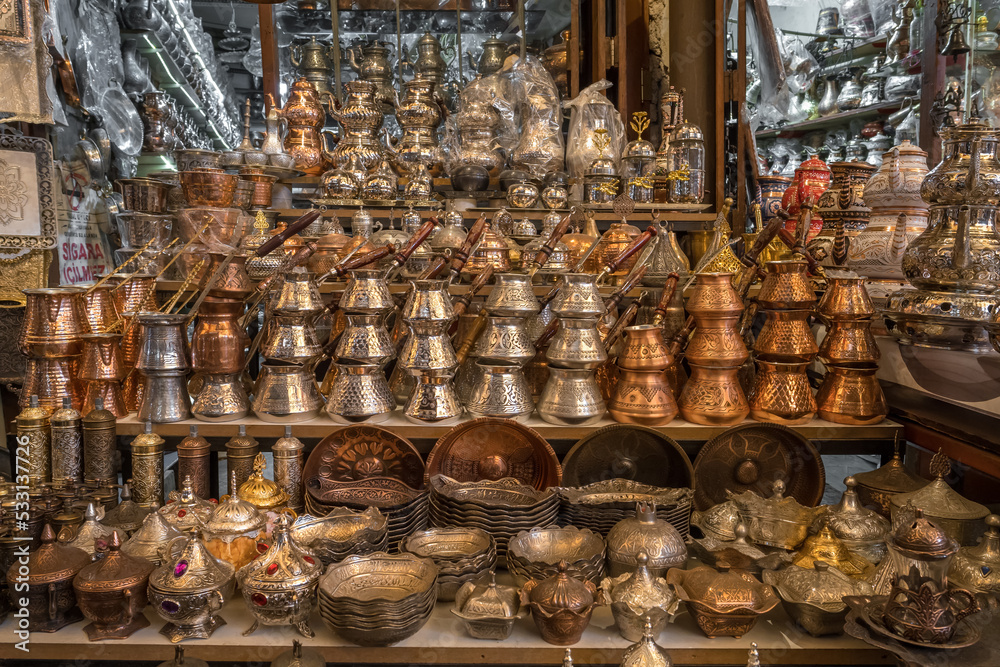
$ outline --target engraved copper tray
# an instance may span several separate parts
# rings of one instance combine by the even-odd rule
[[[393,479],[414,490],[424,489],[424,465],[420,454],[408,440],[378,427],[363,425],[354,425],[338,429],[322,440],[310,454],[305,464],[302,475],[303,480],[320,479],[325,483],[352,483],[370,479]]]
[[[522,483],[540,490],[561,484],[562,471],[557,456],[546,440],[535,431],[512,420],[491,418],[480,418],[459,424],[439,439],[428,456],[424,481],[428,484],[432,476],[441,474],[461,482],[515,478]]]
[[[693,486],[694,472],[690,459],[678,443],[658,430],[637,425],[617,424],[602,428],[583,438],[568,452],[563,460],[563,485],[569,487],[578,487],[605,480],[620,478],[654,486],[680,488]]]
[[[744,424],[732,428],[705,443],[694,462],[695,509],[704,511],[728,499],[727,492],[739,493],[749,490],[765,498],[770,497],[773,483],[780,478],[786,485],[785,497],[793,497],[801,504],[808,507],[816,506],[822,498],[825,485],[825,470],[819,453],[808,439],[788,427],[774,424]]]

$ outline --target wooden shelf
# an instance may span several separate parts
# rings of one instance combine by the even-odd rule
[[[838,38],[846,41],[845,45],[841,46],[827,54],[823,59],[822,63],[824,67],[835,65],[835,61],[844,58],[854,59],[873,56],[880,53],[884,53],[887,40],[884,35],[877,35],[866,40],[858,41],[844,37]]]
[[[788,124],[778,128],[760,130],[756,132],[757,139],[773,138],[810,131],[842,126],[853,120],[861,120],[874,119],[891,113],[900,109],[902,101],[893,101],[871,106],[833,114],[817,119]]]
[[[239,425],[246,425],[248,434],[261,438],[277,438],[283,436],[286,424],[265,422],[254,416],[230,422],[204,422],[192,419],[166,424],[153,424],[153,431],[163,437],[184,437],[189,434],[190,426],[197,425],[200,435],[207,437],[230,437],[236,433]],[[888,420],[874,426],[853,426],[836,424],[815,418],[810,422],[792,428],[811,440],[830,442],[857,442],[877,440],[891,442],[901,430],[901,426]],[[437,440],[454,426],[411,423],[397,410],[386,420],[375,425],[412,440]],[[617,423],[607,416],[598,424],[590,426],[561,426],[549,424],[533,414],[525,424],[549,440],[578,440],[600,428]],[[705,442],[732,427],[696,425],[679,418],[657,429],[677,441]],[[302,439],[320,439],[342,427],[324,415],[317,418],[290,424],[294,435]],[[142,433],[144,426],[133,414],[117,421],[118,435],[133,436]],[[755,423],[749,420],[744,423]]]
[[[501,642],[472,639],[466,632],[462,622],[450,613],[451,603],[438,603],[426,625],[413,636],[391,647],[362,647],[347,643],[326,627],[316,611],[309,620],[316,637],[303,638],[291,627],[262,627],[247,638],[241,634],[253,622],[240,594],[225,604],[220,614],[226,623],[209,638],[184,641],[186,657],[212,661],[267,664],[300,640],[305,648],[317,651],[330,663],[353,664],[419,664],[424,665],[511,664],[560,665],[565,648],[544,643],[530,618],[517,620],[511,637]],[[780,606],[759,620],[753,630],[742,638],[705,638],[690,615],[682,613],[657,639],[675,665],[744,665],[751,642],[757,643],[762,665],[894,665],[893,657],[848,636],[810,637],[790,620]],[[15,665],[29,664],[32,660],[75,661],[168,661],[174,658],[174,646],[159,631],[164,622],[148,606],[144,613],[150,624],[125,640],[88,641],[83,629],[87,621],[78,622],[53,633],[31,632],[29,654],[14,648],[16,623],[10,619],[0,627],[0,659]],[[629,643],[616,632],[609,607],[598,607],[580,642],[571,647],[575,664],[619,664]]]
[[[168,293],[176,292],[182,286],[182,281],[168,280],[158,280],[157,285],[157,291]],[[342,281],[328,281],[319,286],[321,294],[330,294],[344,290],[346,283]],[[404,282],[394,282],[389,284],[390,293],[401,294],[408,292],[410,286],[408,281]],[[548,294],[555,285],[551,284],[534,284],[533,289],[537,297]],[[454,284],[449,287],[449,294],[458,295],[468,293],[470,284]],[[607,298],[617,289],[612,285],[604,284],[599,289],[600,293]],[[636,287],[625,295],[629,298],[637,298],[643,289],[655,289],[647,287]],[[478,293],[477,298],[487,296],[492,288],[492,284],[486,286]]]

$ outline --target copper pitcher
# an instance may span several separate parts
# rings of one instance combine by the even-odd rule
[[[754,343],[755,358],[766,361],[786,363],[808,362],[814,359],[819,350],[809,324],[810,310],[769,310],[765,312],[766,320]]]
[[[880,356],[880,351],[875,338],[870,329],[872,320],[857,320],[835,321],[830,322],[827,333],[819,349],[819,357],[824,364],[831,365],[858,367],[868,367],[877,366]]]
[[[242,299],[206,296],[199,310],[191,340],[191,353],[192,369],[198,373],[213,373],[220,374],[241,372],[246,362],[245,350],[251,343],[246,331],[239,325],[239,318],[243,315],[244,305]]]
[[[121,334],[113,333],[92,333],[81,336],[83,346],[78,374],[79,378],[86,381],[106,380],[111,381],[119,381],[124,377],[125,367],[120,347]]]
[[[766,263],[767,274],[764,279],[756,299],[761,308],[780,310],[809,310],[816,304],[816,296],[807,274],[808,264],[803,260],[781,260]]]
[[[87,288],[83,295],[84,307],[90,332],[101,333],[108,331],[110,327],[116,323],[119,317],[119,313],[113,293],[115,286],[110,280],[98,286],[93,288],[86,285],[78,285]]]
[[[129,411],[125,401],[121,382],[109,380],[87,381],[84,395],[81,413],[87,415],[94,411],[99,401],[103,404],[105,409],[119,419],[127,415]]]
[[[792,425],[805,424],[814,417],[817,407],[806,373],[807,363],[782,363],[757,359],[757,375],[749,394],[750,416],[757,421]]]
[[[79,357],[58,357],[54,358],[27,358],[24,380],[18,405],[23,408],[28,407],[31,395],[37,395],[40,406],[53,411],[61,408],[64,397],[70,397],[74,409],[81,410],[83,401],[83,388],[78,379]]]
[[[225,297],[237,299],[245,299],[253,290],[253,284],[246,270],[247,255],[236,252],[210,287],[209,295],[216,297]],[[221,264],[227,256],[225,253],[213,253],[208,253],[210,263],[200,286],[204,288],[208,278],[215,274]]]
[[[683,418],[691,423],[720,426],[734,425],[742,421],[748,416],[750,408],[738,378],[739,366],[726,368],[714,367],[705,367],[690,363],[691,375],[685,384],[678,400],[678,407]]]
[[[856,368],[834,365],[828,365],[827,373],[816,395],[817,411],[822,419],[835,423],[854,425],[870,425],[882,422],[888,414],[887,404],[881,387],[876,377],[877,367]]]
[[[617,380],[608,403],[608,412],[615,421],[650,426],[660,426],[670,423],[679,414],[672,387],[664,370],[632,370],[619,367]]]
[[[602,235],[594,252],[593,256],[598,262],[599,267],[607,265],[617,258],[640,234],[640,230],[635,226],[623,221],[611,223],[608,230]],[[629,274],[638,259],[638,254],[635,254],[620,265],[611,276],[623,276]]]
[[[674,360],[664,340],[662,328],[656,325],[634,325],[625,328],[624,332],[625,336],[621,352],[617,356],[617,365],[622,369],[639,371],[662,370],[673,365]]]
[[[39,358],[67,357],[81,354],[82,345],[79,336],[90,331],[82,294],[84,290],[78,287],[63,287],[61,288],[35,288],[23,290],[26,297],[25,313],[18,339],[18,348],[24,355]]]
[[[818,313],[823,321],[871,319],[877,312],[871,299],[866,290],[864,277],[827,277],[827,290],[818,305]]]

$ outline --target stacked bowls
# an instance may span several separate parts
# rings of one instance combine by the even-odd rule
[[[331,566],[319,581],[318,594],[320,615],[326,625],[343,639],[362,646],[386,646],[397,643],[415,634],[429,619],[437,598],[437,567],[430,559],[420,558],[411,554],[391,555],[379,552],[364,556],[351,556],[340,563]]]
[[[496,545],[492,536],[480,528],[433,528],[415,532],[406,538],[401,545],[401,552],[432,559],[439,569],[438,580],[438,601],[453,601],[458,590],[465,582],[475,580],[483,573],[494,569],[497,561]]]
[[[459,482],[443,475],[436,475],[430,478],[430,524],[437,527],[456,526],[481,528],[494,538],[498,558],[505,558],[508,541],[519,533],[535,527],[548,527],[557,521],[559,507],[558,496],[550,490],[540,491],[520,483],[515,478],[506,478],[496,481]]]
[[[309,549],[321,559],[324,565],[339,562],[352,555],[362,555],[386,550],[388,541],[388,519],[375,508],[369,508],[359,513],[346,508],[338,508],[321,517],[306,515],[299,516],[293,523],[290,534],[297,543]]]
[[[506,556],[508,569],[518,584],[522,585],[529,580],[542,581],[558,574],[558,564],[564,560],[568,565],[567,571],[574,576],[599,585],[604,573],[606,546],[602,536],[590,530],[568,526],[564,527],[535,528],[521,532],[509,541]]]
[[[625,479],[613,479],[594,483],[580,487],[563,487],[553,489],[560,499],[560,523],[592,530],[606,537],[609,531],[621,520],[634,517],[636,502],[642,502],[655,505],[657,517],[671,524],[685,540],[689,533],[693,496],[693,488],[666,488],[648,485]]]
[[[346,482],[338,484],[339,501],[337,506],[322,504],[307,492],[305,496],[305,507],[307,512],[315,516],[322,516],[339,507],[355,510],[363,510],[373,506],[387,518],[387,541],[384,548],[391,552],[398,551],[400,542],[410,533],[427,528],[430,513],[428,492],[420,490],[411,490],[405,493],[400,492],[386,493],[382,500],[371,497],[369,487],[362,480],[358,482]],[[356,487],[357,494],[352,494],[352,487]]]

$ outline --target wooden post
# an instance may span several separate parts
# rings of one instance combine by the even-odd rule
[[[570,33],[570,39],[567,48],[569,49],[568,56],[568,68],[569,88],[570,98],[574,98],[579,94],[581,73],[580,75],[580,31],[581,27],[579,14],[580,10],[580,0],[571,0]]]
[[[928,153],[928,164],[932,166],[937,164],[941,157],[941,141],[935,136],[931,113],[935,95],[944,89],[945,81],[945,57],[939,54],[937,40],[938,1],[928,0],[923,4],[923,48],[921,56],[921,86],[920,91],[919,146]]]
[[[267,4],[258,5],[263,75],[262,92],[266,95],[271,94],[279,107],[282,103],[280,95],[280,77],[278,51],[273,9],[273,5]]]

